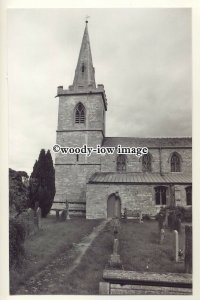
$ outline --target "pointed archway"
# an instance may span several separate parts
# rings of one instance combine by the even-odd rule
[[[108,198],[107,203],[107,218],[111,218],[116,217],[120,218],[121,216],[121,200],[119,196],[115,193],[111,194]]]

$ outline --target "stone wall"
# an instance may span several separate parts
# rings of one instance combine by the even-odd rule
[[[121,200],[121,211],[122,213],[125,207],[128,209],[133,210],[141,209],[144,214],[148,214],[154,216],[159,212],[161,206],[155,204],[155,185],[139,185],[119,184],[121,185],[113,184],[87,184],[86,199],[87,199],[86,206],[86,218],[90,219],[97,218],[107,218],[107,200],[109,196],[113,193],[119,192],[119,196]],[[181,190],[183,199],[183,203],[186,203],[186,194],[183,193],[185,186],[178,186]],[[168,186],[167,197],[167,204],[170,202],[169,197],[170,195]]]
[[[65,196],[65,200],[71,201],[74,202],[85,202],[86,200],[86,184],[89,179],[93,173],[99,171],[101,166],[97,165],[82,165],[78,164],[76,165],[56,165],[55,171],[56,179],[56,193],[55,200],[53,200],[57,202],[59,201],[63,201],[63,193]]]
[[[102,144],[105,124],[105,109],[103,99],[101,94],[92,94],[83,95],[77,93],[77,95],[60,96],[59,103],[58,123],[56,143],[62,146],[71,147],[81,147],[85,144],[89,146],[95,147]],[[55,157],[55,171],[56,191],[55,202],[63,201],[63,195],[69,201],[85,202],[86,184],[93,173],[100,171],[101,157],[93,154],[89,157],[83,154],[75,155],[77,154],[64,154],[58,153]],[[74,122],[75,108],[80,101],[85,107],[86,119],[84,124],[77,124]]]
[[[59,102],[58,121],[58,125],[57,130],[61,130],[68,129],[66,130],[75,129],[99,129],[103,130],[104,107],[103,100],[101,94],[91,94],[93,93],[85,95],[76,95],[60,96]],[[75,124],[74,120],[75,108],[80,101],[85,107],[86,111],[86,124]]]
[[[192,174],[192,151],[191,149],[175,148],[173,149],[161,149],[161,153],[159,153],[159,149],[149,149],[149,152],[152,156],[152,173],[159,173],[161,168],[162,173],[170,173],[171,171],[171,166],[170,162],[171,154],[176,151],[176,152],[180,154],[181,158],[181,173],[188,174]],[[126,171],[129,172],[142,172],[142,158],[139,158],[134,155],[127,154],[127,164]],[[102,168],[101,168],[103,172],[116,172],[116,167],[117,155],[115,152],[115,155],[106,155],[102,157]],[[161,167],[160,164],[160,157],[161,159]],[[138,146],[140,145],[135,145]]]

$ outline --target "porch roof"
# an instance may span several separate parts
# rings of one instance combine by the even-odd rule
[[[168,184],[191,184],[192,182],[192,175],[187,175],[179,173],[171,173],[162,175],[159,173],[143,173],[123,172],[125,173],[119,172],[121,173],[113,172],[98,172],[93,174],[88,183],[91,184],[103,184],[107,183],[118,184]]]

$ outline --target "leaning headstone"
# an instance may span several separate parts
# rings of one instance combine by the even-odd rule
[[[179,240],[178,233],[175,229],[174,231],[174,258],[175,262],[178,262],[179,257],[178,252],[179,254]]]
[[[188,273],[192,273],[192,225],[185,225],[185,272]]]

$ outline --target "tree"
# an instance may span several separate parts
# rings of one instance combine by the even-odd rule
[[[29,193],[28,188],[22,181],[22,175],[27,178],[28,178],[28,176],[26,172],[22,171],[16,171],[12,169],[9,168],[9,201],[10,217],[19,215],[21,212],[28,208],[29,202]]]
[[[39,157],[36,161],[33,167],[33,171],[31,175],[30,184],[30,195],[31,207],[34,208],[36,204],[36,202],[39,202],[39,206],[41,209],[42,217],[46,217],[50,210],[52,205],[55,194],[55,171],[53,166],[53,162],[50,151],[48,150],[46,154],[44,149],[43,148],[40,152]]]

